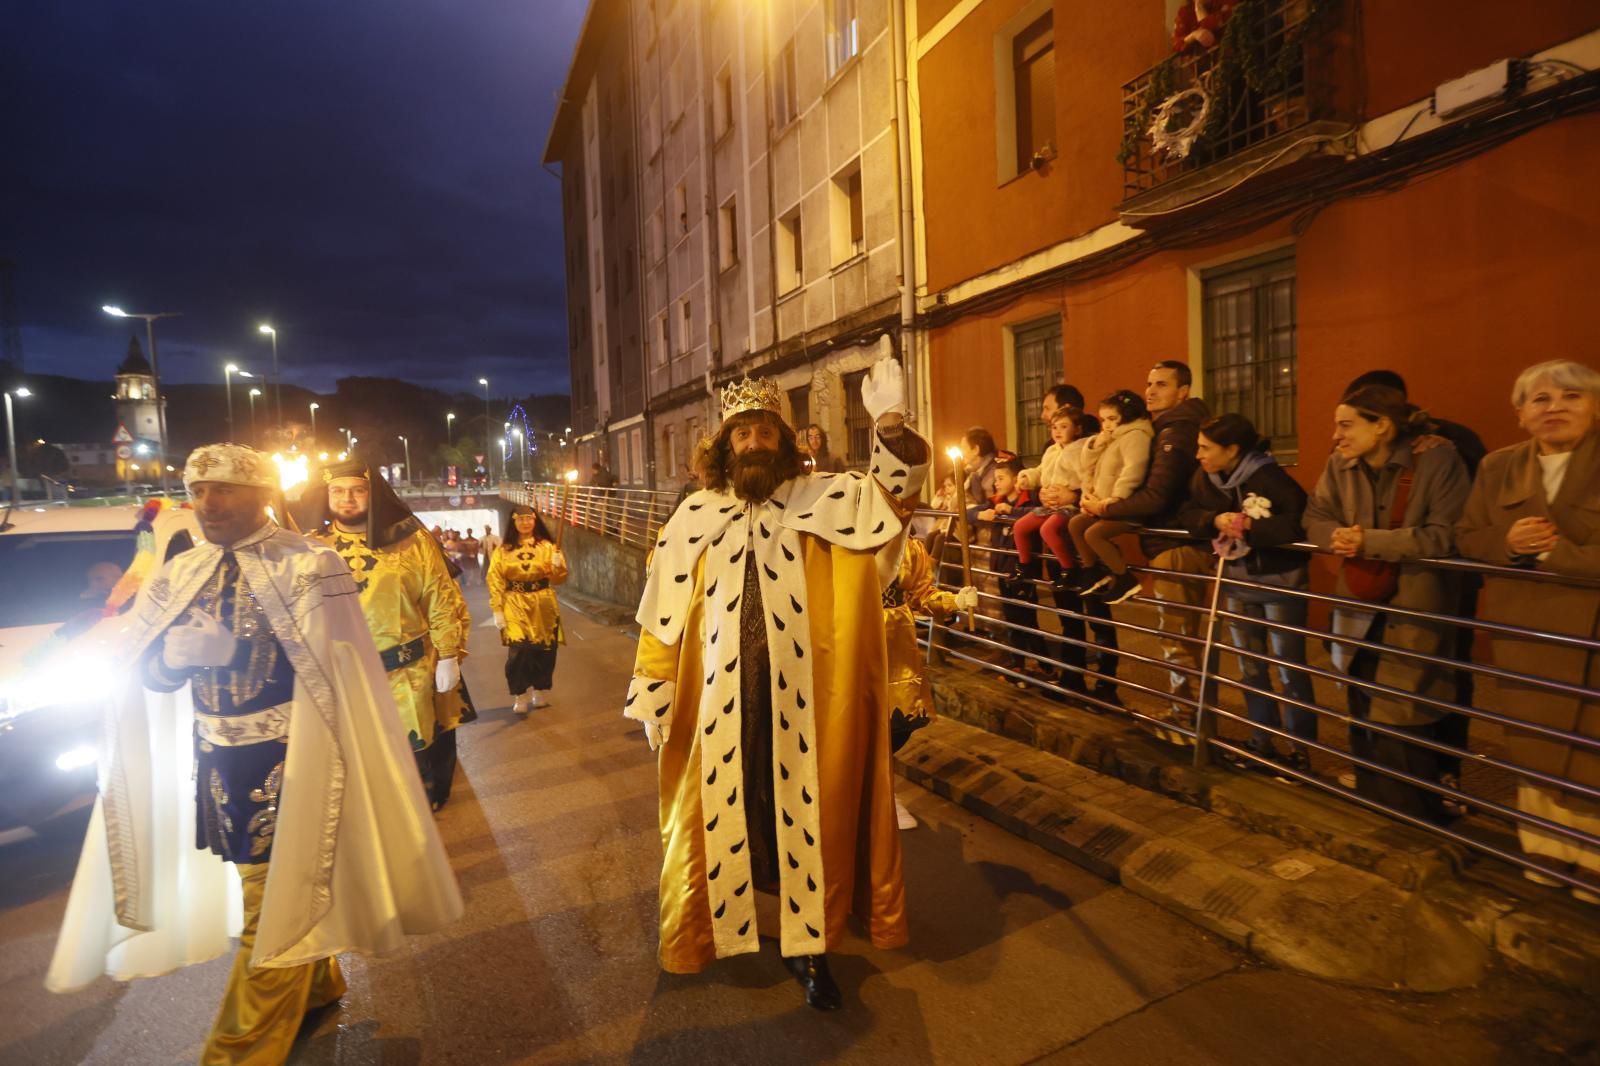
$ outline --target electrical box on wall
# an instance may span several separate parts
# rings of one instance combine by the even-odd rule
[[[1433,95],[1433,111],[1439,117],[1448,117],[1492,103],[1520,90],[1526,81],[1526,63],[1518,59],[1501,59],[1490,65],[1437,86]]]

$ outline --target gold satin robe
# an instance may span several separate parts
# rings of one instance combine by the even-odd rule
[[[558,601],[554,588],[568,578],[566,560],[552,541],[542,540],[534,544],[502,545],[493,553],[486,578],[492,610],[505,619],[505,639],[512,643],[527,642],[537,644],[564,643]],[[535,582],[547,579],[550,587],[534,592],[507,591],[506,582]]]
[[[461,592],[449,573],[440,549],[423,530],[379,550],[369,547],[365,535],[348,533],[332,528],[314,535],[314,539],[333,548],[348,564],[360,594],[361,607],[379,652],[424,637],[424,654],[387,674],[404,727],[415,750],[430,745],[440,725],[435,707],[435,668],[439,658],[461,657],[471,622]]]
[[[933,561],[921,542],[908,537],[897,580],[901,594],[901,604],[883,609],[888,661],[889,709],[899,710],[909,717],[921,717],[933,714],[933,700],[925,670],[925,656],[917,641],[917,630],[914,615],[929,615],[943,622],[957,613],[955,594],[937,587]]]

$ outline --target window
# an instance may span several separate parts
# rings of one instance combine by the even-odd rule
[[[731,197],[719,210],[718,241],[718,251],[719,269],[725,271],[737,265],[739,261],[738,248],[737,210],[735,199]]]
[[[1292,248],[1203,274],[1202,308],[1205,379],[1205,394],[1214,412],[1236,412],[1250,419],[1263,436],[1270,438],[1279,461],[1293,461],[1297,458],[1295,265]]]
[[[663,221],[661,211],[657,210],[651,214],[647,222],[647,242],[651,263],[658,262],[665,257],[666,247]]]
[[[772,75],[773,85],[773,120],[775,129],[783,129],[797,118],[799,113],[794,41],[790,40],[779,53]]]
[[[1055,136],[1055,84],[1053,38],[1053,12],[1048,12],[1017,35],[1012,44],[1016,131],[1017,174],[1031,170],[1037,153],[1049,146],[1053,148]]]
[[[830,215],[832,263],[838,265],[864,252],[864,215],[860,164],[858,160],[833,178],[830,193]]]
[[[808,384],[788,389],[788,396],[791,416],[790,423],[798,432],[811,423],[810,398],[811,386]]]
[[[665,366],[669,361],[672,354],[668,327],[667,314],[663,312],[656,316],[654,324],[654,338],[652,345],[656,354],[656,365]]]
[[[667,474],[671,479],[679,476],[681,469],[679,461],[677,426],[667,426],[663,433],[662,452],[665,458]]]
[[[672,199],[672,209],[677,219],[677,232],[679,236],[686,235],[689,230],[689,215],[686,186],[680,182],[673,190]]]
[[[730,131],[733,124],[734,104],[732,71],[728,65],[717,74],[713,102],[713,128],[718,138]]]
[[[1064,368],[1061,320],[1057,318],[1013,328],[1013,350],[1015,441],[1018,454],[1029,459],[1041,456],[1049,442],[1049,428],[1038,419],[1045,391],[1060,380]]]
[[[780,220],[777,230],[777,255],[778,289],[780,295],[798,289],[803,282],[804,275],[803,262],[803,239],[800,211],[798,207]]]
[[[692,331],[692,307],[691,302],[688,298],[684,298],[679,301],[679,323],[678,350],[680,354],[687,353],[691,349]]]
[[[845,398],[846,464],[852,467],[865,465],[871,456],[873,429],[870,417],[861,399],[862,384],[867,374],[867,370],[861,370],[842,375],[842,386]]]
[[[859,53],[859,21],[857,15],[858,0],[826,0],[828,75],[832,76]]]
[[[629,441],[632,460],[633,476],[631,480],[637,483],[643,483],[646,478],[646,472],[644,466],[643,445],[642,436],[643,432],[642,427],[634,427],[629,434]]]

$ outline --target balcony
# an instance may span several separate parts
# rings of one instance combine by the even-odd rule
[[[1124,168],[1124,194],[1119,210],[1128,225],[1147,227],[1189,215],[1185,209],[1201,200],[1211,201],[1248,182],[1257,187],[1318,166],[1338,165],[1344,153],[1341,143],[1353,131],[1352,112],[1338,97],[1355,84],[1353,77],[1335,70],[1351,56],[1333,46],[1342,5],[1335,0],[1241,0],[1213,48],[1171,55],[1123,86],[1123,139],[1118,157]],[[1165,111],[1164,138],[1151,135],[1151,126]]]

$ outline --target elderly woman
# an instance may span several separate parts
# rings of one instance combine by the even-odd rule
[[[1464,465],[1452,446],[1416,448],[1417,441],[1432,425],[1393,388],[1370,386],[1351,393],[1335,408],[1334,450],[1303,516],[1308,540],[1344,558],[1336,590],[1339,596],[1370,602],[1372,611],[1340,606],[1334,613],[1334,634],[1371,644],[1448,660],[1453,646],[1454,627],[1383,610],[1383,606],[1446,614],[1461,603],[1457,579],[1447,571],[1419,564],[1414,560],[1451,554],[1453,530],[1471,487]],[[1444,714],[1434,705],[1353,684],[1348,687],[1351,717],[1384,724],[1389,731],[1352,727],[1351,750],[1362,759],[1426,781],[1438,781],[1447,768],[1436,750],[1406,741],[1405,733],[1437,743]],[[1335,645],[1335,663],[1353,678],[1439,701],[1451,701],[1455,691],[1454,671],[1435,662],[1348,645]],[[1447,818],[1440,794],[1360,764],[1356,766],[1357,792],[1404,813],[1434,821]]]
[[[1518,421],[1531,439],[1493,452],[1483,462],[1456,536],[1462,554],[1485,562],[1592,580],[1600,578],[1600,435],[1596,425],[1600,402],[1600,372],[1571,361],[1549,361],[1528,368],[1518,378],[1511,394]],[[1600,634],[1600,590],[1552,582],[1495,576],[1486,579],[1481,619],[1595,640]],[[1493,640],[1494,659],[1499,667],[1589,689],[1600,688],[1600,656],[1586,649],[1496,634]],[[1499,682],[1502,711],[1525,722],[1600,739],[1600,702],[1526,683]],[[1592,789],[1600,788],[1600,750],[1532,732],[1507,731],[1512,758],[1520,766]],[[1523,823],[1518,832],[1524,852],[1595,887],[1573,889],[1574,897],[1600,905],[1600,847]],[[1600,800],[1527,778],[1518,784],[1517,806],[1523,812],[1600,837]],[[1542,884],[1561,885],[1561,881],[1529,869],[1525,876]]]

